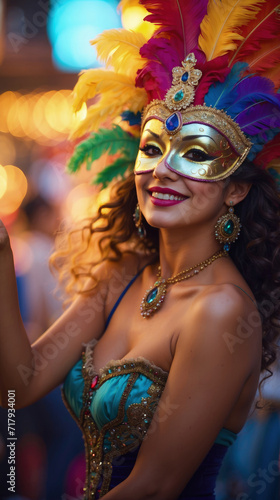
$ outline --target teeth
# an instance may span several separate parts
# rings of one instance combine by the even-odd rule
[[[152,192],[152,196],[155,198],[166,200],[184,200],[185,198],[185,197],[174,195],[171,194],[171,195],[158,192]]]

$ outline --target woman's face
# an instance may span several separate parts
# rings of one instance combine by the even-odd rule
[[[220,215],[226,211],[225,202],[227,180],[208,182],[191,179],[181,174],[191,168],[194,171],[205,170],[222,161],[221,150],[215,142],[215,136],[211,138],[206,127],[200,132],[190,133],[191,124],[182,127],[180,134],[175,137],[170,137],[163,128],[160,120],[152,119],[145,125],[141,139],[139,153],[136,160],[135,171],[135,180],[138,199],[140,208],[150,226],[162,228],[172,228],[201,223],[209,223],[212,227]]]

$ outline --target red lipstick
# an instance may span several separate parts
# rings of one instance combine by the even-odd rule
[[[188,198],[188,197],[170,188],[156,187],[153,186],[148,190],[151,195],[151,202],[155,205],[158,206],[166,207],[178,204],[184,201]],[[160,193],[163,195],[169,195],[168,199],[159,198],[155,196],[152,195],[154,193]],[[180,197],[180,199],[174,199],[174,197]]]
[[[187,198],[188,197],[172,189],[158,186],[158,187],[153,186],[147,190],[149,190],[149,192],[159,192],[165,194],[172,194],[176,196],[179,196]]]

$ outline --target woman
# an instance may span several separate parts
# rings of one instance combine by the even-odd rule
[[[1,228],[1,295],[1,401],[6,404],[8,389],[15,389],[18,407],[30,404],[64,381],[63,398],[83,431],[86,443],[87,471],[85,498],[123,499],[175,499],[214,498],[215,480],[225,452],[245,423],[256,393],[261,370],[267,369],[276,356],[273,344],[278,335],[279,307],[279,200],[272,176],[258,166],[278,157],[279,101],[271,82],[250,72],[237,56],[238,52],[252,56],[251,33],[255,33],[270,14],[278,28],[278,15],[270,1],[234,7],[230,1],[219,4],[202,2],[197,12],[197,4],[159,1],[156,5],[142,0],[150,14],[148,19],[160,26],[149,41],[125,31],[104,33],[96,42],[99,52],[115,70],[92,70],[82,75],[76,89],[76,106],[97,93],[102,97],[89,110],[80,132],[91,123],[91,127],[99,126],[109,114],[113,118],[126,111],[121,118],[129,122],[128,132],[116,125],[110,132],[109,149],[113,154],[121,141],[122,162],[118,160],[96,179],[106,183],[119,164],[129,166],[128,143],[131,151],[140,133],[140,144],[133,173],[116,184],[110,201],[99,209],[98,216],[81,230],[83,245],[69,260],[73,284],[81,277],[88,280],[68,311],[30,348],[18,311],[11,251],[5,228]],[[85,158],[97,158],[96,145],[109,140],[104,129],[82,144],[70,166],[74,170]],[[101,257],[93,260],[92,245],[97,239]],[[137,129],[137,112],[146,105],[141,121],[141,131]],[[230,45],[223,27],[232,29]],[[213,27],[213,21],[219,19],[220,26]]]

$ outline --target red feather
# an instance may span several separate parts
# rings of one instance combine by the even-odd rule
[[[148,59],[148,61],[144,67],[138,71],[136,79],[136,87],[145,88],[148,95],[148,102],[154,99],[163,99],[167,90],[171,87],[172,81],[172,69],[176,66],[180,66],[182,61],[176,49],[170,45],[169,41],[165,38],[160,38],[156,39],[152,38],[141,48],[140,53],[143,58]]]
[[[277,89],[278,87],[280,72],[279,62],[280,58],[280,41],[278,37],[277,39],[271,40],[262,44],[262,48],[248,57],[246,62],[250,65],[248,69],[251,72],[261,74],[262,76],[269,77],[274,83]],[[270,74],[270,69],[274,70],[276,68],[277,70],[274,76]]]
[[[273,81],[277,90],[280,86],[280,67],[278,63],[279,62],[279,58],[278,61],[274,68],[272,68],[264,73],[264,77],[265,76]]]
[[[234,52],[232,57],[229,63],[230,67],[238,61],[247,62],[247,59],[254,51],[259,50],[262,45],[261,42],[274,39],[279,37],[280,25],[280,17],[278,9],[280,8],[279,0],[269,0],[268,2],[262,5],[262,7],[254,19],[252,19],[248,25],[243,26],[240,30],[240,34],[244,37],[243,41],[239,43],[237,48]]]
[[[254,163],[262,168],[266,168],[266,167],[269,163],[275,159],[279,158],[280,142],[280,133],[278,133],[275,137],[264,146],[260,153],[257,154],[254,160]]]
[[[207,11],[207,6],[208,0],[191,0],[187,1],[181,0],[163,0],[159,1],[145,0],[140,0],[140,2],[150,13],[144,20],[151,22],[160,27],[154,36],[157,37],[159,32],[164,32],[168,33],[170,40],[170,44],[172,45],[174,39],[180,40],[181,46],[180,56],[182,60],[197,47],[198,38],[200,33],[200,24]]]
[[[230,71],[230,69],[228,66],[228,55],[224,55],[207,62],[203,66],[197,65],[198,69],[202,69],[203,75],[196,90],[195,95],[194,105],[202,105],[204,101],[204,98],[208,91],[210,86],[218,81],[223,82]]]

